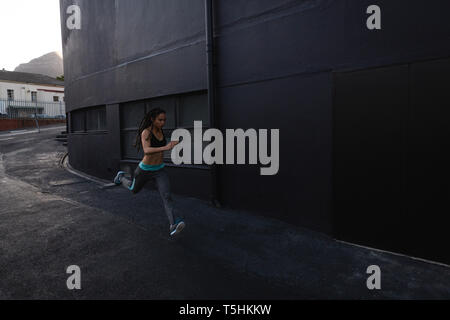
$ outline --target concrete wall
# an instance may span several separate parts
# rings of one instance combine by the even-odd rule
[[[19,129],[24,128],[31,128],[36,127],[36,123],[35,120],[27,120],[7,119],[0,119],[0,131],[6,131]],[[39,125],[42,126],[58,124],[59,123],[64,124],[67,122],[64,120],[39,120]]]

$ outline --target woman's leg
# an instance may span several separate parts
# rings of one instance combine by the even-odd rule
[[[135,170],[134,174],[134,178],[132,179],[125,177],[126,176],[121,177],[121,185],[131,191],[135,194],[139,192],[142,189],[149,177],[141,170],[139,166]]]
[[[163,201],[164,209],[171,227],[175,224],[173,212],[173,203],[170,191],[170,184],[168,176],[164,168],[154,172],[154,176],[157,188]]]
[[[124,187],[128,189],[129,189],[129,188],[132,184],[134,179],[123,176],[123,177],[120,178],[121,184]]]

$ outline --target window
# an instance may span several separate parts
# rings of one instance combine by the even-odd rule
[[[138,101],[122,104],[120,109],[121,127],[121,136],[123,155],[123,159],[140,159],[144,156],[142,150],[138,153],[134,145],[139,125],[145,114],[154,108],[158,107],[166,111],[167,121],[163,131],[168,141],[173,131],[178,128],[184,128],[190,131],[193,139],[194,121],[202,121],[205,129],[209,128],[209,116],[207,98],[207,92],[199,92]],[[170,162],[171,151],[167,151],[164,156],[166,162]]]
[[[208,108],[207,95],[205,94],[203,95],[192,95],[186,96],[180,99],[180,104],[178,110],[178,126],[188,128],[188,129],[193,128],[194,121],[202,121],[204,127],[209,125],[209,115]]]
[[[95,108],[89,109],[88,108],[86,117],[87,123],[87,131],[102,131],[107,130],[106,121],[106,107],[99,107],[101,108]]]
[[[85,127],[86,118],[86,114],[85,110],[77,110],[72,112],[70,117],[71,119],[71,129],[72,133],[82,133],[86,131],[86,125]]]
[[[7,96],[9,101],[14,100],[14,90],[12,90],[8,89],[7,92]]]
[[[71,112],[71,133],[81,133],[101,131],[107,131],[106,108],[107,107],[103,106],[101,107],[96,107],[79,110]]]
[[[37,102],[37,92],[31,92],[32,103],[33,102]]]
[[[53,96],[53,101],[55,102],[59,102],[59,96]]]

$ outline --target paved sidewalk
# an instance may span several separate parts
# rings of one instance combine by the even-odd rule
[[[103,189],[96,183],[74,175],[58,165],[67,149],[54,140],[58,130],[32,135],[25,135],[0,143],[0,298],[139,298],[162,299],[381,299],[450,299],[450,268],[340,243],[323,235],[289,225],[279,221],[257,216],[245,212],[213,208],[201,200],[174,195],[175,208],[185,219],[187,227],[176,241],[168,239],[168,226],[158,194],[154,191],[146,189],[135,196],[122,187]],[[74,263],[82,268],[82,290],[78,292],[67,291],[65,268]],[[371,265],[379,265],[382,271],[382,290],[371,291],[366,288],[366,268]]]

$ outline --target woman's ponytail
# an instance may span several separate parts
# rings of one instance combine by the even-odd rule
[[[153,120],[157,117],[162,113],[166,113],[165,111],[160,108],[155,108],[151,110],[151,111],[147,113],[141,121],[134,145],[133,145],[138,151],[139,152],[141,148],[141,137],[142,133],[145,129],[150,127],[150,135],[145,139],[147,140],[149,139],[152,133],[153,125]]]

